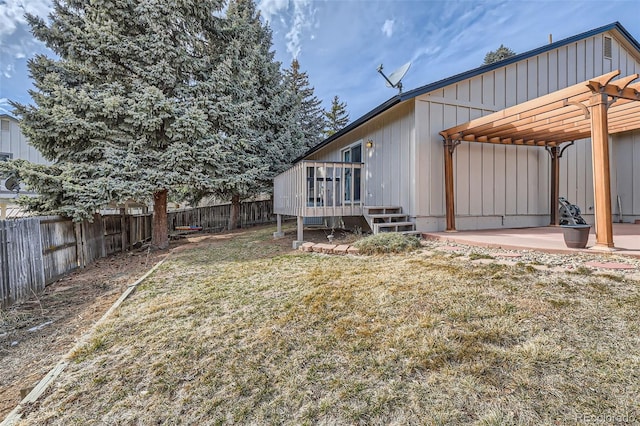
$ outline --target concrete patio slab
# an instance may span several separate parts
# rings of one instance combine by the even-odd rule
[[[589,249],[595,245],[595,231],[592,227],[586,249],[575,249],[567,248],[564,241],[562,228],[549,226],[545,227],[510,229],[502,229],[467,231],[449,232],[433,232],[423,233],[423,238],[432,239],[476,246],[509,250],[534,250],[543,252],[563,254],[576,253],[605,254],[601,251]],[[640,258],[640,224],[628,224],[614,223],[613,228],[615,251],[607,252],[616,255],[630,256]]]

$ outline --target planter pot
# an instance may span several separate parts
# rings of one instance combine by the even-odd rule
[[[586,247],[589,236],[591,225],[562,225],[564,240],[567,247],[572,248],[584,248]]]

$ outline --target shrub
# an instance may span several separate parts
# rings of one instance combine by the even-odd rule
[[[419,239],[413,236],[407,236],[402,234],[389,232],[391,233],[382,233],[375,235],[369,236],[357,241],[354,246],[358,248],[360,254],[373,254],[396,253],[411,251],[420,247],[420,243]]]

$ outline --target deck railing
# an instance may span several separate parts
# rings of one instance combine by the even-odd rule
[[[364,186],[364,165],[360,163],[328,162],[318,161],[302,161],[274,178],[274,213],[287,215],[309,217],[348,216],[362,216],[365,191]]]

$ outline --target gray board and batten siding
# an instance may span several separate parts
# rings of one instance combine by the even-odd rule
[[[365,205],[400,205],[422,231],[440,231],[445,229],[444,164],[442,130],[544,95],[617,69],[621,70],[622,76],[640,72],[640,46],[619,23],[614,23],[516,56],[501,62],[473,70],[394,97],[307,153],[303,158],[307,160],[340,161],[342,149],[356,142],[363,143],[363,159],[365,171]],[[537,226],[548,226],[550,219],[550,159],[544,148],[462,142],[456,149],[454,156],[456,223],[459,230]],[[622,219],[626,221],[640,218],[640,133],[636,131],[611,136],[612,202],[614,217],[618,218],[618,204],[622,207]],[[588,222],[593,223],[593,180],[590,139],[576,141],[561,158],[560,194],[579,206]],[[367,140],[374,142],[371,148],[364,147]]]

